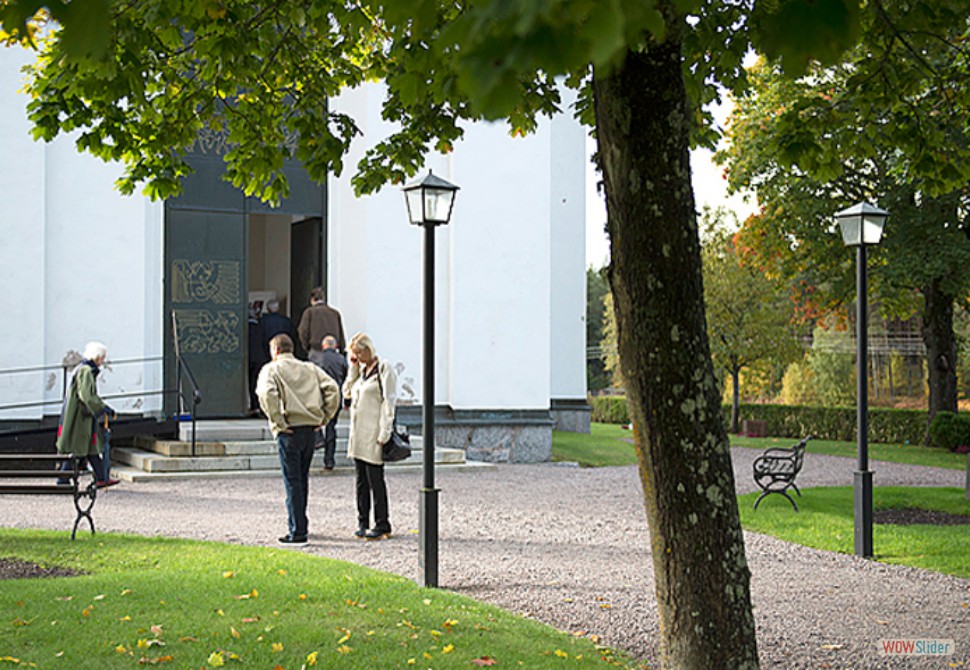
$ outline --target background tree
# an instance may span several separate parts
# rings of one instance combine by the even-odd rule
[[[766,46],[797,66],[814,56],[831,59],[852,43],[859,7],[848,0],[830,0],[820,8],[808,0],[769,0],[755,5],[707,0],[612,0],[607,10],[592,0],[553,0],[543,3],[409,1],[395,2],[284,1],[264,6],[240,0],[142,0],[130,3],[108,2],[108,19],[98,26],[108,42],[106,59],[76,55],[67,38],[77,29],[64,11],[63,41],[55,33],[33,73],[30,115],[41,138],[76,129],[80,148],[127,165],[120,187],[129,192],[141,181],[155,198],[174,194],[187,170],[182,154],[202,128],[226,129],[232,149],[225,155],[228,178],[245,192],[273,202],[287,193],[282,160],[297,157],[315,180],[343,170],[342,158],[357,130],[354,120],[321,104],[325,99],[371,78],[388,83],[382,116],[401,130],[368,151],[353,181],[362,194],[415,173],[428,150],[448,151],[459,138],[464,120],[509,119],[513,134],[531,131],[538,115],[558,112],[560,101],[555,76],[582,90],[577,112],[595,127],[606,198],[611,252],[609,275],[614,298],[621,360],[629,397],[651,541],[661,626],[661,663],[675,668],[755,668],[758,664],[749,583],[727,440],[705,326],[700,255],[689,161],[690,142],[713,139],[702,106],[718,97],[718,83],[734,90],[745,81],[741,64],[753,28]],[[3,0],[3,7],[37,7],[28,0]]]
[[[793,360],[802,352],[791,325],[792,309],[786,294],[767,278],[761,269],[738,255],[731,229],[737,227],[736,219],[730,224],[731,215],[723,209],[713,210],[706,209],[702,215],[705,237],[702,250],[708,327],[714,363],[726,372],[732,387],[732,406],[729,431],[737,434],[741,396],[740,371],[771,358],[784,365]]]
[[[587,308],[586,312],[587,376],[587,387],[590,392],[601,391],[610,385],[610,377],[606,370],[603,355],[604,351],[603,336],[606,314],[604,300],[609,291],[605,267],[596,269],[591,266],[587,269]]]
[[[752,187],[764,209],[747,223],[741,240],[769,266],[803,288],[804,305],[809,312],[830,311],[854,296],[852,255],[845,251],[832,224],[832,213],[859,200],[879,201],[892,214],[883,244],[872,250],[872,285],[886,314],[905,317],[919,309],[928,362],[930,421],[938,409],[956,410],[956,343],[953,326],[954,303],[970,286],[970,246],[964,234],[970,165],[968,130],[970,53],[963,44],[967,23],[965,3],[943,0],[931,3],[883,1],[872,3],[872,11],[862,14],[863,42],[838,66],[814,69],[798,82],[783,77],[778,66],[762,64],[751,76],[752,87],[740,98],[730,128],[731,147],[718,156],[727,163],[733,188]]]

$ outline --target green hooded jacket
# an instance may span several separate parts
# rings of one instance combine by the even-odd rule
[[[66,454],[71,453],[80,456],[99,454],[103,451],[103,438],[96,428],[95,419],[107,405],[98,395],[96,385],[97,367],[85,360],[75,370],[65,400],[59,423],[56,444],[58,453]]]

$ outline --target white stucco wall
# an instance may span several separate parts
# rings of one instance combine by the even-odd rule
[[[585,225],[586,136],[586,130],[570,115],[560,115],[551,120],[550,172],[551,176],[550,202],[551,294],[551,380],[550,394],[553,399],[586,400],[586,320]],[[565,91],[564,106],[575,100],[575,92]]]
[[[584,153],[585,134],[570,117],[560,122],[543,122],[537,134],[524,139],[510,139],[505,124],[482,124],[469,128],[451,155],[431,155],[425,168],[460,186],[450,226],[436,229],[436,403],[459,409],[547,409],[551,397],[585,397]],[[370,333],[382,354],[402,367],[403,398],[422,402],[422,284],[423,230],[409,225],[400,187],[386,187],[374,196],[354,198],[349,177],[364,150],[392,131],[380,118],[381,88],[374,86],[343,94],[332,106],[356,117],[363,133],[346,162],[347,174],[330,182],[329,223],[331,252],[328,277],[331,303],[342,311],[349,336],[359,329]],[[560,276],[572,272],[579,281]]]
[[[109,347],[109,360],[117,361],[103,373],[100,384],[102,395],[158,391],[161,387],[161,360],[127,362],[162,356],[161,298],[162,208],[141,197],[123,197],[112,187],[121,169],[76,152],[72,138],[61,138],[47,145],[31,141],[25,114],[26,97],[16,92],[20,87],[19,69],[30,55],[17,49],[0,50],[0,152],[0,181],[13,206],[1,208],[0,278],[10,301],[5,312],[17,315],[17,327],[0,331],[0,370],[22,367],[58,366],[71,351],[81,351],[88,340],[101,340]],[[47,370],[15,375],[16,384],[0,383],[0,405],[51,400],[44,413],[57,413],[62,390],[60,370]],[[111,404],[120,411],[153,411],[162,405],[158,396],[111,400]],[[42,412],[38,407],[0,413],[0,418],[38,418]]]

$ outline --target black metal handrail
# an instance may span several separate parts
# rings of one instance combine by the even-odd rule
[[[201,391],[188,363],[181,355],[177,316],[176,311],[172,310],[171,314],[172,322],[174,351],[176,360],[176,389],[178,401],[177,414],[180,423],[185,413],[185,402],[182,384],[182,372],[184,371],[192,387],[192,408],[190,412],[191,424],[191,456],[196,457],[196,407],[202,400]]]

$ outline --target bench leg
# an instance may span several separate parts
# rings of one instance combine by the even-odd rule
[[[764,490],[755,502],[753,509],[757,510],[759,504],[765,497],[772,493],[781,495],[788,499],[797,513],[799,511],[797,505],[794,500],[786,491],[772,490]]]
[[[76,535],[77,529],[82,518],[87,519],[93,536],[95,533],[95,527],[91,511],[96,501],[97,490],[96,483],[92,481],[85,490],[77,490],[74,494],[74,502],[77,513],[72,532],[71,539],[74,540]],[[87,503],[82,505],[82,499],[87,499]]]

